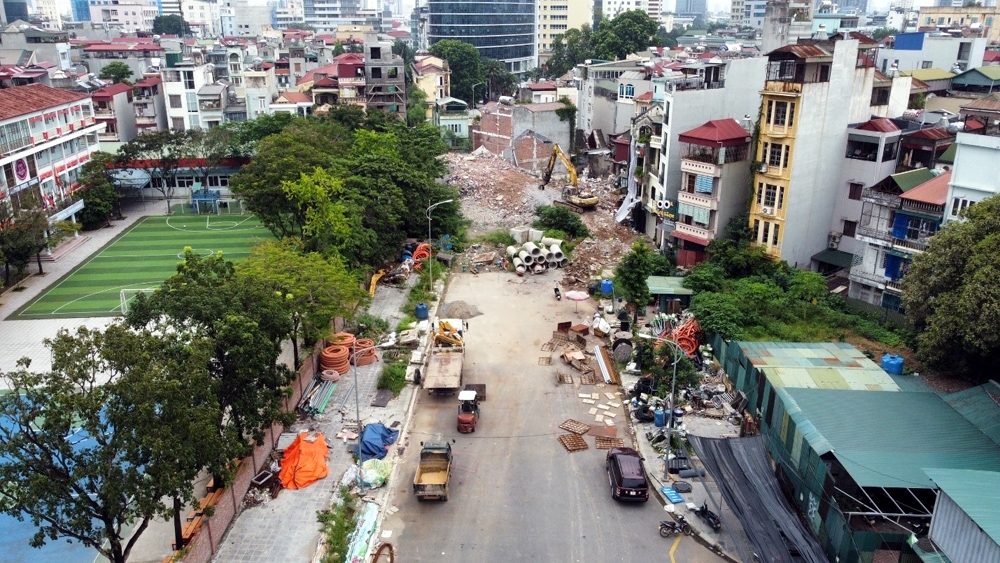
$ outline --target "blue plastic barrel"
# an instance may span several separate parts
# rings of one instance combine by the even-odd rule
[[[654,412],[654,425],[657,427],[662,427],[666,425],[665,416],[665,411],[661,409],[655,409]]]
[[[426,320],[428,317],[428,305],[425,303],[418,303],[415,308],[415,315],[418,320]]]
[[[612,280],[606,279],[601,281],[601,293],[605,295],[611,294],[613,290]]]
[[[900,356],[892,354],[885,354],[882,358],[881,366],[883,370],[892,375],[903,375],[903,358]]]

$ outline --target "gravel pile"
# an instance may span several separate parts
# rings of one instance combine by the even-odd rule
[[[441,305],[439,316],[442,318],[455,318],[464,320],[483,314],[476,307],[468,304],[464,301],[453,301]]]

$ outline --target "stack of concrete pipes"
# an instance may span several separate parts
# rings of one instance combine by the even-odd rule
[[[521,276],[526,272],[541,274],[551,268],[564,267],[568,262],[561,249],[562,240],[544,237],[537,243],[530,241],[518,246],[507,246],[506,252],[512,263],[517,274]]]

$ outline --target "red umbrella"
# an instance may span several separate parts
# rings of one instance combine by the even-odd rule
[[[590,296],[587,292],[581,291],[569,291],[564,294],[567,299],[572,300],[576,303],[576,310],[578,313],[578,304],[580,301],[584,301],[590,298]]]

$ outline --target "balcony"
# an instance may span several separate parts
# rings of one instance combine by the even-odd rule
[[[75,200],[67,198],[59,201],[54,207],[50,207],[45,211],[52,213],[49,217],[49,222],[54,223],[66,220],[75,214],[83,210],[85,202],[81,199]]]
[[[787,137],[791,133],[793,132],[793,128],[786,125],[780,125],[764,124],[761,129],[764,135],[772,138],[779,139]]]
[[[653,149],[660,149],[663,144],[663,138],[662,134],[660,135],[652,135],[650,139],[649,146]]]
[[[715,177],[721,177],[722,169],[720,165],[685,158],[681,160],[681,171],[696,174]]]
[[[867,226],[859,226],[856,230],[855,238],[863,242],[884,246],[890,246],[893,240],[890,232],[885,229],[879,229]]]
[[[115,117],[114,111],[110,109],[104,108],[94,108],[94,117],[99,118],[106,119]]]
[[[713,230],[703,228],[693,225],[677,222],[675,229],[679,232],[708,241],[714,240],[715,236],[715,231]]]
[[[716,211],[718,210],[718,199],[713,195],[680,191],[678,194],[678,203],[685,203],[703,208],[707,208]]]
[[[134,103],[137,104],[152,103],[153,99],[151,95],[145,94],[136,94],[133,98]]]
[[[340,86],[365,86],[366,82],[364,77],[342,77],[337,79]]]
[[[888,193],[870,188],[864,188],[861,195],[862,201],[871,203],[894,209],[899,208],[901,200],[898,195]]]
[[[220,101],[213,101],[209,102],[203,101],[199,101],[199,109],[202,111],[218,111],[222,109],[222,105]]]
[[[913,254],[923,252],[929,244],[929,239],[915,240],[917,239],[901,239],[893,237],[892,244],[893,248],[902,252]]]
[[[943,217],[944,213],[944,206],[931,204],[909,200],[901,200],[901,209],[904,211],[909,211],[932,217],[939,218]]]

